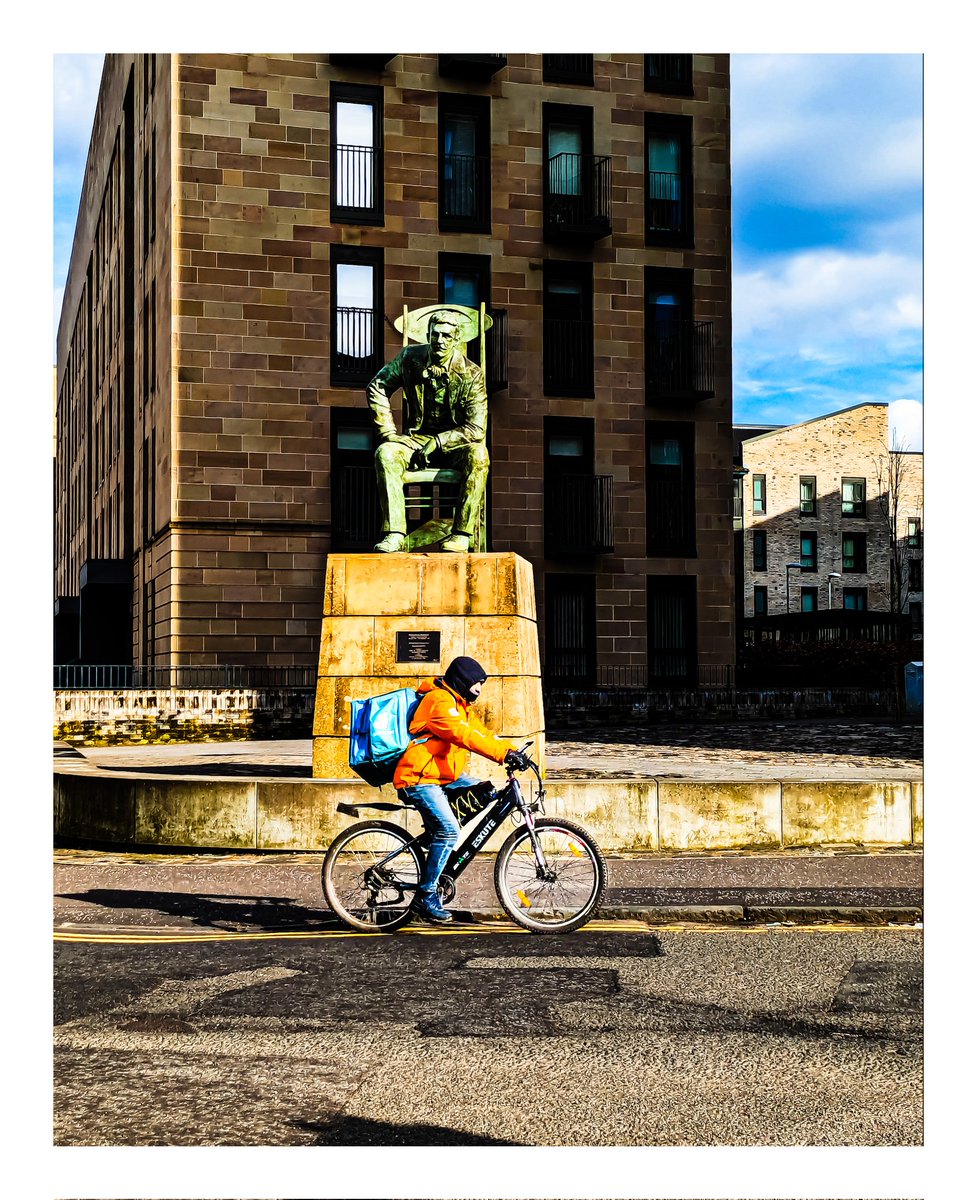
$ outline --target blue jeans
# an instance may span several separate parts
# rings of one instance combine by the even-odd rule
[[[425,899],[435,896],[437,882],[454,848],[460,840],[460,826],[442,787],[435,784],[413,786],[402,789],[404,799],[420,811],[425,829],[430,835],[430,843],[427,857],[417,893],[418,898]],[[455,782],[460,785],[472,785],[481,782],[477,778],[466,774],[459,777]]]

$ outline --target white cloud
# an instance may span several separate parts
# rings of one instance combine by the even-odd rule
[[[917,400],[902,398],[889,403],[889,420],[890,442],[896,448],[918,451],[923,450],[923,405]]]
[[[744,185],[761,192],[767,202],[778,199],[802,207],[831,207],[882,201],[896,193],[920,189],[922,177],[922,58],[918,55],[769,55],[732,58],[732,135],[734,187]]]
[[[765,266],[734,274],[733,287],[734,342],[741,349],[753,344],[762,357],[764,349],[779,356],[797,355],[805,359],[835,363],[855,353],[864,354],[865,343],[875,345],[882,356],[899,356],[918,346],[922,324],[921,273],[917,260],[887,250],[869,254],[829,250],[796,254],[771,261]]]
[[[54,55],[54,115],[56,172],[59,158],[66,155],[74,157],[87,155],[104,58],[103,54]]]

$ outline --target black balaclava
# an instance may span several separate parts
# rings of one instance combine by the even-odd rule
[[[470,702],[477,698],[471,692],[472,685],[487,680],[487,674],[478,662],[471,657],[462,656],[454,658],[445,671],[443,677],[444,682],[464,699]]]

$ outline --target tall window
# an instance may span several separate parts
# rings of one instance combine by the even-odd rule
[[[767,535],[766,531],[753,531],[753,570],[759,572],[763,572],[767,570]]]
[[[330,487],[331,509],[331,546],[332,550],[365,551],[373,548],[381,522],[377,492],[374,462],[374,438],[372,414],[368,410],[333,407],[329,413],[331,433]]]
[[[331,183],[330,212],[334,222],[366,224],[383,224],[383,88],[334,82],[330,91],[331,135]]]
[[[594,393],[592,264],[548,261],[544,265],[543,288],[543,308],[544,394],[549,395],[583,396],[592,397]]]
[[[692,118],[650,112],[645,118],[646,162],[645,211],[647,245],[693,246],[692,211],[693,187],[692,170]]]
[[[568,575],[551,573],[546,576],[545,676],[551,684],[569,686],[593,686],[596,680],[596,580],[594,575]]]
[[[695,684],[697,680],[696,595],[696,578],[692,576],[650,576],[648,580],[648,684]]]
[[[850,517],[864,517],[866,513],[866,482],[864,478],[842,478],[842,515]]]
[[[754,616],[759,617],[768,615],[768,589],[766,585],[754,586]]]
[[[843,588],[843,606],[845,610],[856,611],[867,611],[867,587]]]
[[[439,228],[446,230],[465,230],[491,232],[491,213],[490,100],[486,97],[441,92],[439,99]]]
[[[578,557],[607,551],[613,547],[613,516],[610,492],[594,474],[594,419],[547,416],[544,420],[544,543],[546,557]]]
[[[646,478],[647,500],[647,551],[650,556],[661,555],[689,556],[695,554],[695,495],[694,422],[649,422],[647,426],[647,459]]]
[[[713,387],[711,323],[693,321],[693,273],[690,269],[646,267],[645,272],[646,318],[645,323],[645,356],[646,402],[652,404],[678,399],[684,400],[711,395]]]
[[[817,490],[816,477],[810,476],[800,476],[800,487],[799,508],[802,515],[816,516],[817,510]]]
[[[846,573],[854,573],[865,574],[867,569],[866,552],[866,534],[844,534],[842,540],[842,571]]]
[[[907,534],[907,547],[917,549],[922,547],[922,522],[920,518],[916,517],[908,517]]]
[[[912,592],[919,592],[923,590],[923,565],[921,559],[911,559],[908,563],[908,589]]]
[[[761,474],[754,474],[752,477],[753,501],[753,514],[766,514],[766,476]]]
[[[582,193],[584,157],[593,154],[593,112],[589,107],[543,104],[546,171],[546,190],[550,197],[580,197]],[[563,204],[572,208],[572,203],[568,200]]]
[[[813,612],[818,610],[818,588],[813,586],[801,587],[801,612]]]
[[[693,95],[692,54],[650,54],[644,56],[645,90],[664,94]]]
[[[331,262],[332,299],[331,312],[331,381],[334,386],[357,386],[367,383],[382,365],[383,339],[382,311],[383,263],[382,250],[364,247],[334,246]]]
[[[799,545],[799,561],[802,565],[802,571],[811,572],[817,570],[817,533],[813,531],[800,532]]]

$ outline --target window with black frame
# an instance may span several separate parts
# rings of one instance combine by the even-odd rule
[[[367,384],[383,364],[383,334],[382,311],[383,279],[383,251],[375,248],[335,245],[331,250],[331,383],[335,386],[358,386]]]
[[[801,596],[800,612],[814,612],[818,610],[818,597],[819,589],[814,586],[804,586],[800,588]]]
[[[695,686],[697,682],[696,576],[650,576],[648,580],[647,634],[648,652],[648,686],[675,684]]]
[[[841,484],[842,488],[842,515],[846,517],[864,517],[866,513],[866,478],[842,478]]]
[[[753,570],[757,572],[765,572],[767,569],[767,532],[762,530],[753,531]]]
[[[491,232],[491,158],[490,99],[486,97],[442,92],[439,97],[439,228],[448,231]]]
[[[712,344],[712,322],[694,320],[693,275],[692,269],[645,267],[645,360],[646,402],[650,404],[676,400],[697,400],[714,394],[714,378]]]
[[[843,608],[848,611],[867,611],[868,606],[867,602],[868,596],[868,591],[866,587],[843,588]]]
[[[843,535],[842,542],[842,571],[846,573],[854,573],[865,574],[867,569],[867,538],[865,534],[852,533]]]
[[[592,86],[594,81],[594,56],[590,54],[542,54],[542,77],[544,83],[557,83],[574,84],[580,86]]]
[[[494,392],[507,386],[508,367],[506,310],[491,307],[491,257],[487,255],[472,255],[443,252],[438,254],[439,284],[439,298],[442,302],[478,309],[481,303],[485,303],[487,316],[493,321],[485,336],[486,384],[489,391]],[[478,340],[473,340],[467,346],[467,356],[477,364],[480,360],[480,346]]]
[[[592,263],[545,261],[543,273],[543,378],[544,394],[592,397],[594,393],[594,369],[593,288]]]
[[[542,107],[544,155],[544,236],[547,240],[592,242],[610,233],[610,156],[595,156],[593,142],[593,109],[586,105],[569,105],[544,102]]]
[[[662,94],[693,96],[693,56],[689,54],[646,54],[644,58],[644,82],[645,90]]]
[[[613,505],[612,476],[596,476],[594,448],[595,423],[593,418],[575,418],[548,416],[544,418],[544,537],[546,558],[584,557],[613,550]]]
[[[800,476],[799,510],[802,515],[817,516],[817,489],[816,476]]]
[[[759,617],[768,615],[768,587],[765,585],[759,585],[754,587],[754,616]]]
[[[370,410],[334,407],[329,411],[331,452],[330,468],[331,530],[331,549],[339,551],[370,551],[380,534],[381,519],[374,462],[374,424]]]
[[[647,509],[647,553],[651,556],[690,556],[696,554],[695,535],[695,472],[694,449],[695,426],[693,422],[652,422],[647,423],[646,505]]]
[[[816,570],[818,565],[818,539],[816,531],[802,531],[799,536],[799,556],[798,560],[801,564],[801,570],[805,572],[812,572]]]
[[[692,118],[672,114],[650,113],[645,116],[645,168],[645,245],[692,247],[693,241]]]
[[[383,87],[333,82],[330,89],[330,125],[331,133],[330,156],[330,217],[336,223],[384,224],[383,185]]]
[[[593,687],[596,681],[596,576],[548,573],[545,578],[545,678],[551,686]]]

